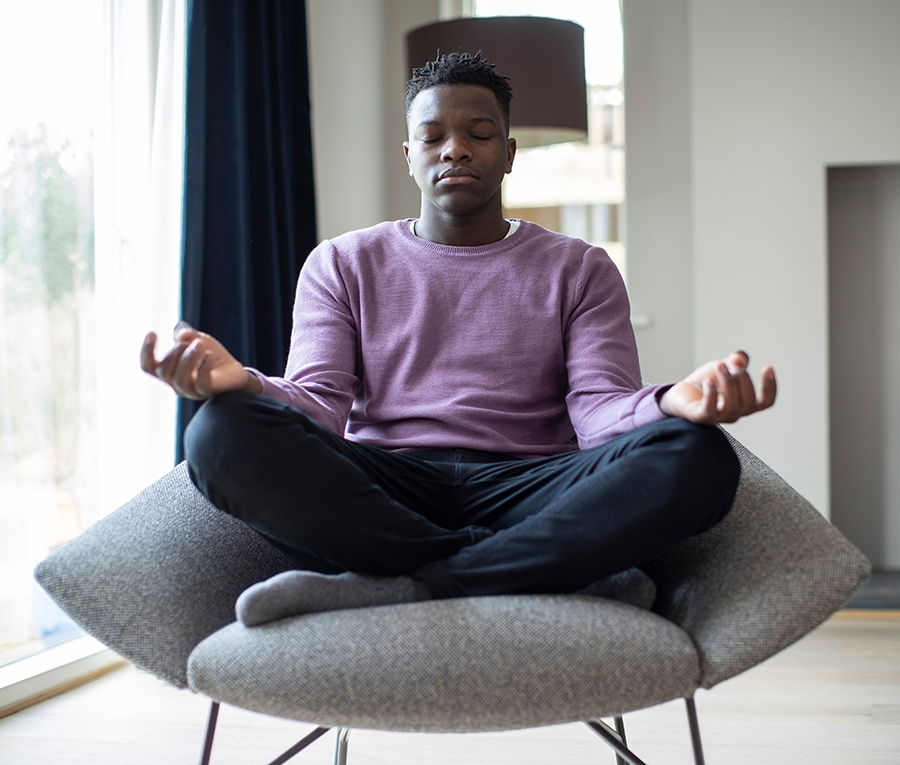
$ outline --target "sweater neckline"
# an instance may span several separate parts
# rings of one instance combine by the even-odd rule
[[[510,230],[504,238],[490,244],[473,246],[457,246],[434,243],[415,235],[412,230],[414,218],[407,218],[395,222],[401,236],[424,249],[438,253],[459,256],[483,255],[494,254],[504,251],[517,242],[520,237],[515,235],[523,229],[525,221],[517,219],[511,219],[511,224]]]
[[[521,220],[513,218],[504,220],[509,224],[509,229],[503,239],[507,239],[513,235],[518,229],[521,223]],[[416,225],[419,219],[417,218],[410,218],[408,221],[408,226],[413,235],[419,238],[416,231]]]

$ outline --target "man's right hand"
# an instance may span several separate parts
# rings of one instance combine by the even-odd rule
[[[212,336],[198,331],[183,321],[177,324],[174,331],[175,345],[160,359],[156,358],[155,349],[157,338],[155,332],[148,333],[144,340],[141,351],[141,368],[148,374],[161,380],[173,388],[178,395],[188,399],[203,400],[224,392],[234,391],[261,392],[262,386],[258,379],[250,373]]]

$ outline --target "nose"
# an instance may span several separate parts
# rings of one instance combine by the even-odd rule
[[[447,136],[442,147],[441,158],[444,161],[459,161],[465,159],[471,159],[471,150],[468,142],[464,137],[452,134]]]

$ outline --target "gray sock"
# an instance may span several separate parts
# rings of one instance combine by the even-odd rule
[[[650,577],[640,569],[632,568],[593,583],[575,594],[592,596],[615,600],[646,609],[651,609],[656,595],[656,586]]]
[[[239,621],[247,626],[254,626],[296,615],[313,612],[395,604],[432,599],[425,586],[409,577],[374,577],[348,573],[329,575],[303,570],[286,571],[250,587],[241,594],[236,603],[236,614]]]

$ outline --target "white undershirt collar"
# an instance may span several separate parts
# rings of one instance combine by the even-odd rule
[[[506,222],[509,223],[509,229],[504,239],[508,238],[515,233],[515,232],[519,227],[521,221],[517,219],[506,219]],[[415,229],[418,219],[409,219],[409,230],[413,235],[418,237]]]

